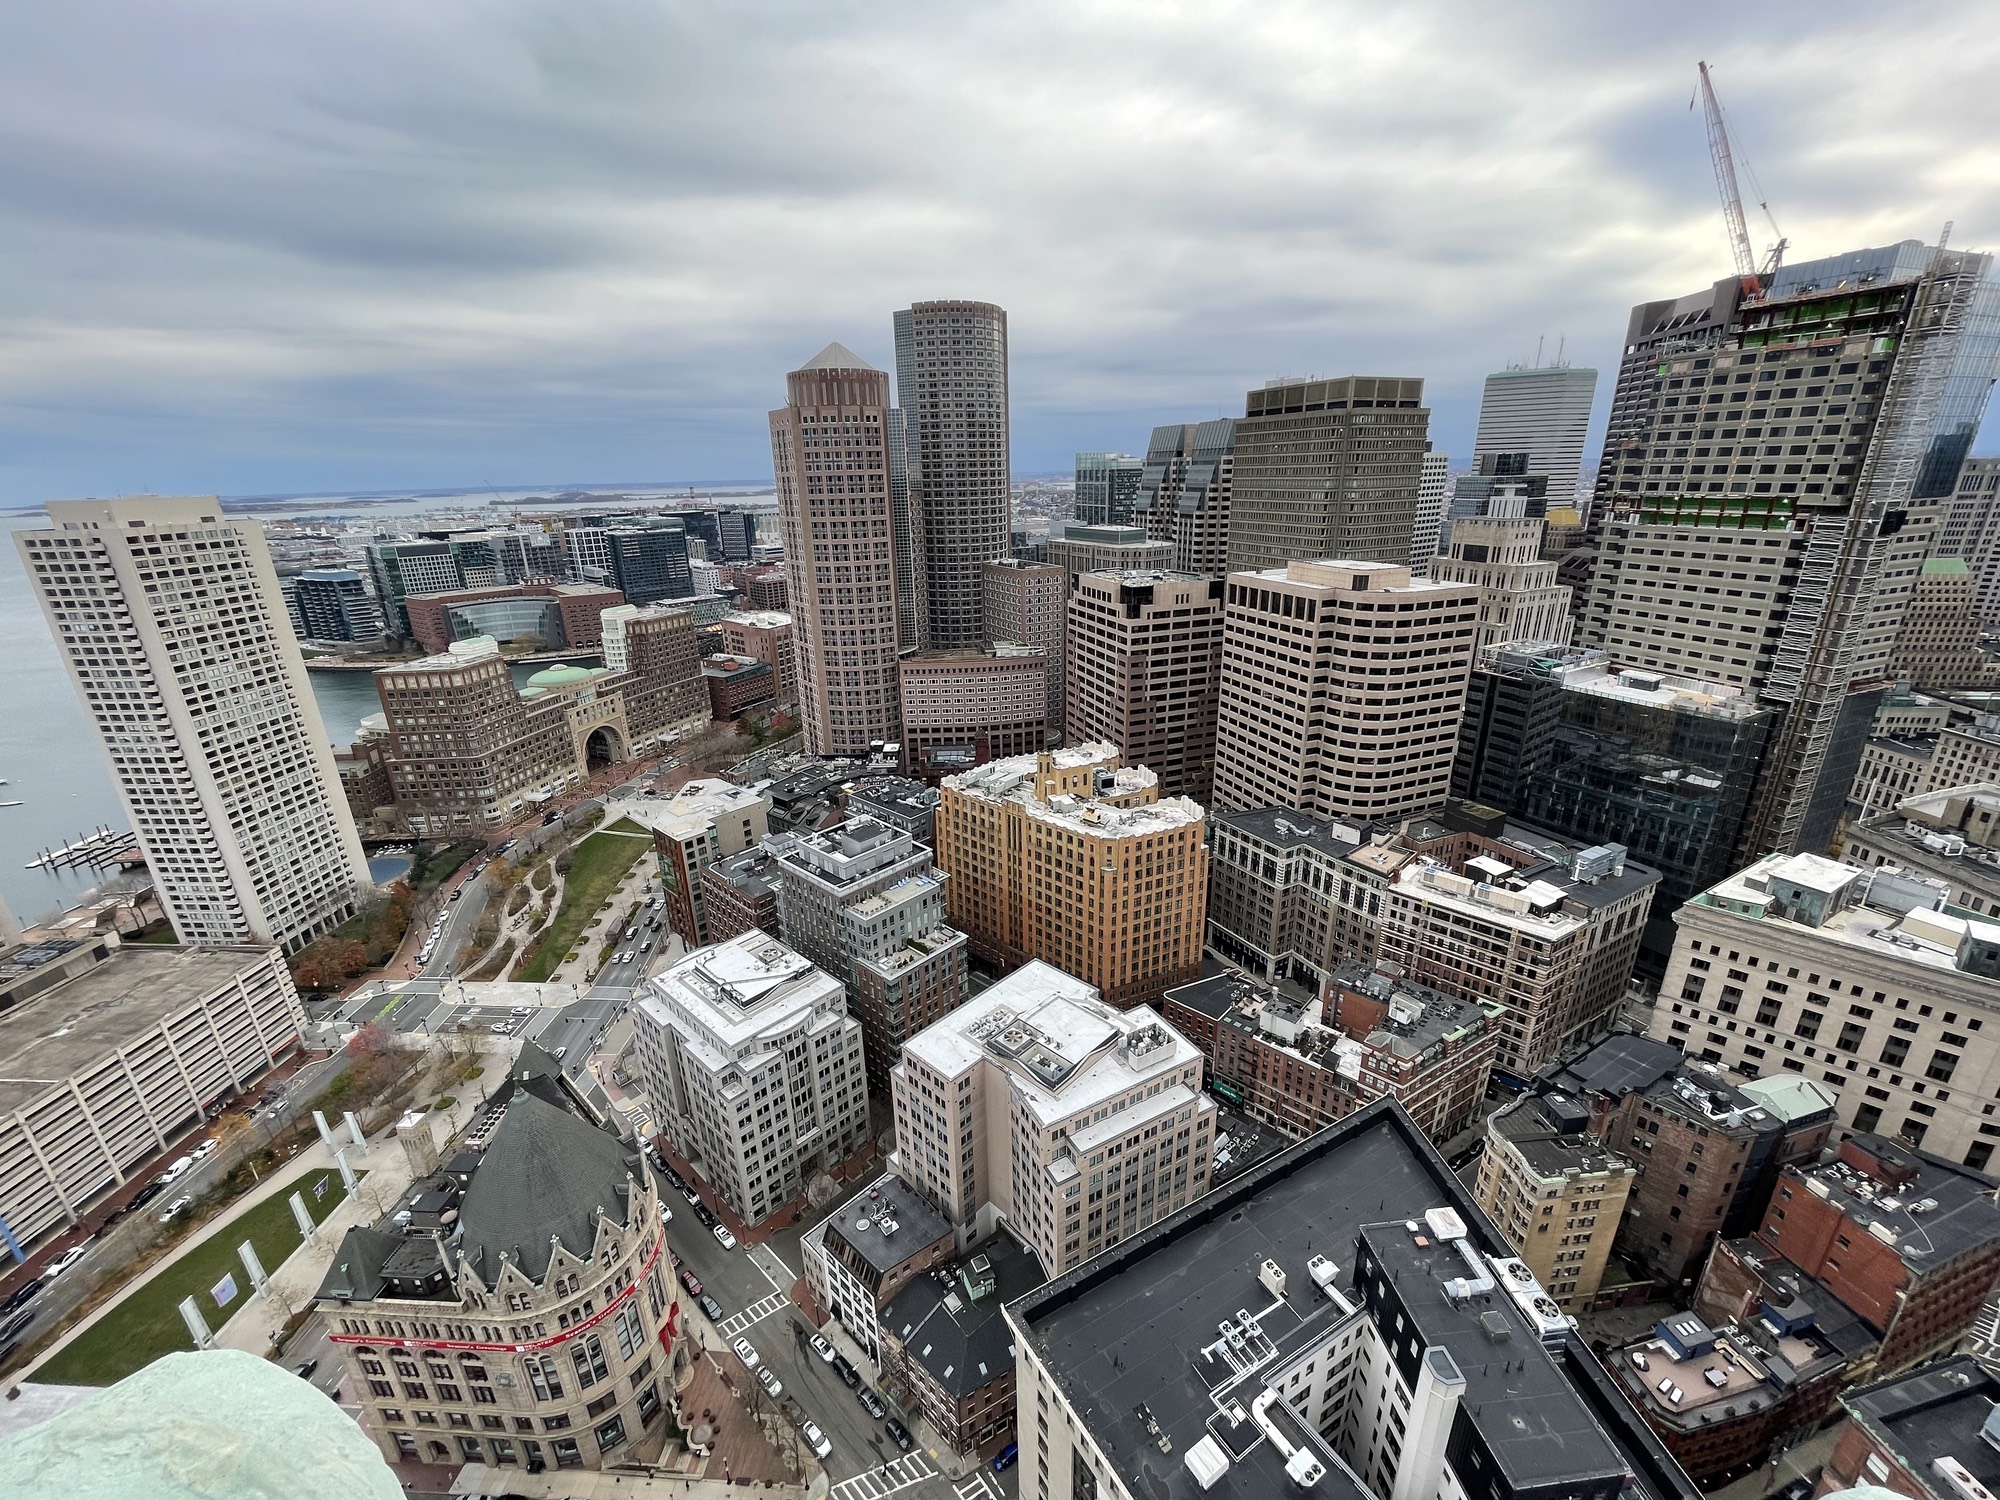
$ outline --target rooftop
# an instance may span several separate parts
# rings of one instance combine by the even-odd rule
[[[926,1200],[895,1175],[884,1175],[849,1201],[825,1221],[826,1235],[843,1243],[878,1275],[885,1275],[920,1250],[953,1232],[953,1226]]]
[[[905,1052],[945,1078],[955,1078],[982,1061],[1006,1069],[1022,1086],[1025,1100],[1045,1126],[1066,1119],[1146,1077],[1176,1072],[1199,1061],[1199,1051],[1146,1005],[1120,1011],[1102,1003],[1094,987],[1038,959],[1021,967],[903,1044]]]
[[[538,1283],[547,1273],[557,1241],[572,1255],[588,1259],[594,1250],[599,1215],[621,1226],[627,1222],[632,1189],[646,1181],[637,1147],[572,1110],[547,1101],[538,1090],[515,1090],[483,1152],[453,1159],[448,1168],[414,1183],[376,1225],[347,1230],[316,1295],[339,1303],[380,1299],[459,1301],[454,1271],[461,1261],[488,1287],[495,1285],[503,1262],[512,1263]]]
[[[788,612],[776,610],[746,610],[732,612],[724,617],[724,623],[748,628],[767,629],[780,629],[790,627],[793,623],[793,616]]]
[[[1489,1117],[1489,1129],[1509,1143],[1535,1173],[1551,1180],[1571,1173],[1618,1176],[1634,1174],[1633,1166],[1587,1131],[1589,1110],[1573,1098],[1559,1093],[1546,1095],[1524,1095]]]
[[[1313,847],[1336,855],[1351,854],[1368,840],[1372,825],[1321,818],[1293,809],[1278,806],[1239,811],[1216,809],[1209,813],[1212,822],[1281,848]]]
[[[5,1057],[5,1078],[0,1080],[0,1109],[10,1111],[101,1062],[175,1014],[197,1004],[271,962],[269,949],[131,944],[112,948],[105,959],[65,982],[0,1012],[0,1057]]]
[[[783,871],[777,853],[771,848],[759,846],[714,862],[703,869],[703,878],[713,877],[728,883],[747,898],[753,900],[776,891],[782,885]]]
[[[1937,1476],[1934,1466],[1940,1459],[1951,1458],[1990,1492],[2000,1492],[2000,1453],[1986,1433],[2000,1397],[2000,1378],[1970,1357],[1958,1356],[1932,1362],[1914,1371],[1843,1394],[1840,1401],[1850,1418],[1941,1500],[1958,1500],[1962,1492]]]
[[[681,834],[695,832],[726,815],[742,812],[768,800],[760,793],[716,778],[697,778],[686,783],[669,798],[636,798],[619,804],[620,811],[639,825],[653,831]]]
[[[712,1067],[725,1067],[740,1048],[790,1024],[798,1012],[844,1002],[844,987],[791,948],[760,930],[755,929],[688,954],[643,983],[639,1004],[657,1024],[668,1025],[674,1011],[695,1023],[710,1038],[698,1048]]]
[[[1786,1171],[1804,1180],[1806,1187],[1893,1249],[1912,1271],[1920,1275],[1952,1262],[1970,1250],[2000,1238],[2000,1206],[1995,1203],[1993,1181],[1968,1168],[1877,1135],[1859,1134],[1846,1137],[1834,1162]]]
[[[881,1324],[949,1395],[967,1396],[1015,1368],[1014,1332],[1002,1314],[1003,1305],[1043,1285],[1048,1278],[1037,1256],[1002,1230],[948,1268],[916,1278],[881,1311]]]
[[[1232,1375],[1206,1354],[1221,1324],[1241,1325],[1242,1309],[1270,1306],[1256,1317],[1250,1347],[1272,1350],[1250,1379],[1277,1382],[1290,1359],[1323,1341],[1353,1306],[1395,1298],[1415,1324],[1419,1345],[1443,1345],[1467,1382],[1458,1420],[1473,1422],[1514,1488],[1550,1487],[1629,1470],[1648,1476],[1655,1495],[1692,1496],[1691,1487],[1660,1456],[1631,1410],[1575,1373],[1588,1359],[1571,1333],[1559,1353],[1543,1347],[1544,1330],[1506,1295],[1452,1300],[1445,1285],[1469,1269],[1459,1252],[1410,1232],[1432,1209],[1448,1208],[1466,1228],[1468,1249],[1506,1258],[1509,1249],[1401,1108],[1386,1099],[1268,1160],[1233,1182],[1009,1307],[1009,1315],[1087,1423],[1092,1436],[1129,1489],[1157,1500],[1195,1500],[1204,1493],[1181,1457],[1219,1423],[1215,1393]],[[1293,1492],[1276,1448],[1232,1433],[1229,1495],[1263,1497]],[[1292,1419],[1286,1436],[1320,1456],[1328,1472],[1312,1493],[1355,1500],[1366,1492],[1314,1434]],[[1383,1273],[1370,1290],[1349,1290],[1362,1240]],[[1331,1257],[1340,1301],[1319,1294],[1308,1268],[1314,1257]],[[1259,1266],[1268,1259],[1287,1275],[1287,1294],[1276,1298],[1259,1283]],[[1282,1401],[1270,1414],[1292,1415]]]
[[[1547,643],[1511,642],[1489,648],[1481,665],[1496,671],[1527,672],[1548,678],[1568,690],[1637,705],[1741,720],[1775,712],[1738,687],[1706,680],[1616,664],[1605,651]]]

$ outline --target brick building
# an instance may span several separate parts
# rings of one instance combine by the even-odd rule
[[[2000,1401],[2000,1376],[1971,1357],[1953,1356],[1863,1388],[1847,1390],[1838,1398],[1844,1417],[1814,1493],[1816,1498],[1860,1485],[1875,1485],[1916,1500],[1969,1500],[1979,1494],[2000,1492],[2000,1446],[1994,1442],[1994,1413]]]
[[[716,941],[707,922],[706,888],[699,877],[707,865],[757,846],[769,830],[770,797],[718,779],[699,778],[686,783],[669,798],[627,801],[624,814],[651,834],[661,872],[668,929],[680,935],[690,949]]]
[[[778,893],[783,874],[776,852],[767,842],[701,866],[698,874],[707,928],[713,942],[720,942],[754,929],[781,936]]]
[[[778,700],[776,675],[771,666],[753,657],[714,652],[703,659],[701,669],[713,719],[725,723],[748,711],[763,706],[774,706]]]
[[[907,774],[931,780],[1007,757],[1037,753],[1049,744],[1049,653],[1045,647],[999,643],[986,648],[926,652],[903,658],[897,668],[902,717],[903,768]]]
[[[521,643],[522,649],[585,650],[602,643],[601,612],[626,601],[622,591],[593,584],[539,581],[407,596],[405,602],[411,634],[427,654],[443,653],[454,641],[488,634],[498,641]]]
[[[1782,1168],[1813,1159],[1837,1126],[1836,1095],[1822,1085],[1790,1075],[1746,1082],[1655,1038],[1616,1032],[1546,1069],[1539,1085],[1562,1091],[1587,1109],[1590,1130],[1636,1165],[1639,1172],[1619,1232],[1618,1250],[1630,1263],[1672,1287],[1697,1277],[1716,1239],[1749,1234],[1762,1219]]]
[[[1433,1140],[1445,1140],[1467,1125],[1485,1093],[1495,1044],[1493,1021],[1498,1009],[1452,997],[1353,962],[1311,996],[1262,989],[1237,971],[1204,978],[1168,991],[1161,1001],[1161,1016],[1202,1050],[1211,1092],[1293,1139],[1302,1139],[1388,1094],[1395,1097]]]
[[[2000,1278],[2000,1214],[1989,1178],[1874,1134],[1847,1137],[1830,1164],[1789,1167],[1781,1174],[1773,1201],[1753,1238],[1719,1243],[1698,1286],[1694,1310],[1713,1325],[1748,1317],[1769,1300],[1774,1275],[1792,1269],[1865,1324],[1880,1346],[1855,1364],[1850,1381],[1890,1375],[1952,1347],[1974,1322]]]

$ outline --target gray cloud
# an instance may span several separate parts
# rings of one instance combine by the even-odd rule
[[[1060,468],[1074,446],[1139,446],[1153,422],[1236,409],[1244,388],[1278,372],[1382,370],[1428,377],[1442,445],[1463,452],[1481,375],[1564,335],[1573,360],[1609,366],[1630,301],[1692,289],[1729,269],[1699,119],[1686,111],[1696,57],[1707,56],[1797,256],[1934,232],[1953,217],[1957,244],[1990,242],[2000,220],[1994,32],[1976,5],[1526,5],[1036,0],[988,5],[376,3],[314,8],[87,0],[0,22],[0,504],[125,488],[255,490],[766,474],[763,416],[789,367],[834,337],[886,363],[889,309],[919,296],[970,295],[1001,301],[1013,316],[1016,467]]]

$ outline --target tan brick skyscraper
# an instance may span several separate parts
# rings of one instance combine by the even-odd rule
[[[897,698],[897,608],[885,434],[889,377],[835,342],[802,368],[787,375],[788,404],[770,413],[776,484],[796,639],[799,698],[809,750],[820,755],[865,753],[872,740],[896,741],[901,723]]]

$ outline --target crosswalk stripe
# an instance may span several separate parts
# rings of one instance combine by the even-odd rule
[[[789,1305],[789,1298],[776,1294],[772,1294],[724,1320],[717,1330],[727,1337],[733,1337],[767,1318],[771,1317]]]
[[[830,1492],[835,1500],[878,1500],[923,1482],[938,1472],[921,1453],[913,1453],[831,1485]]]

